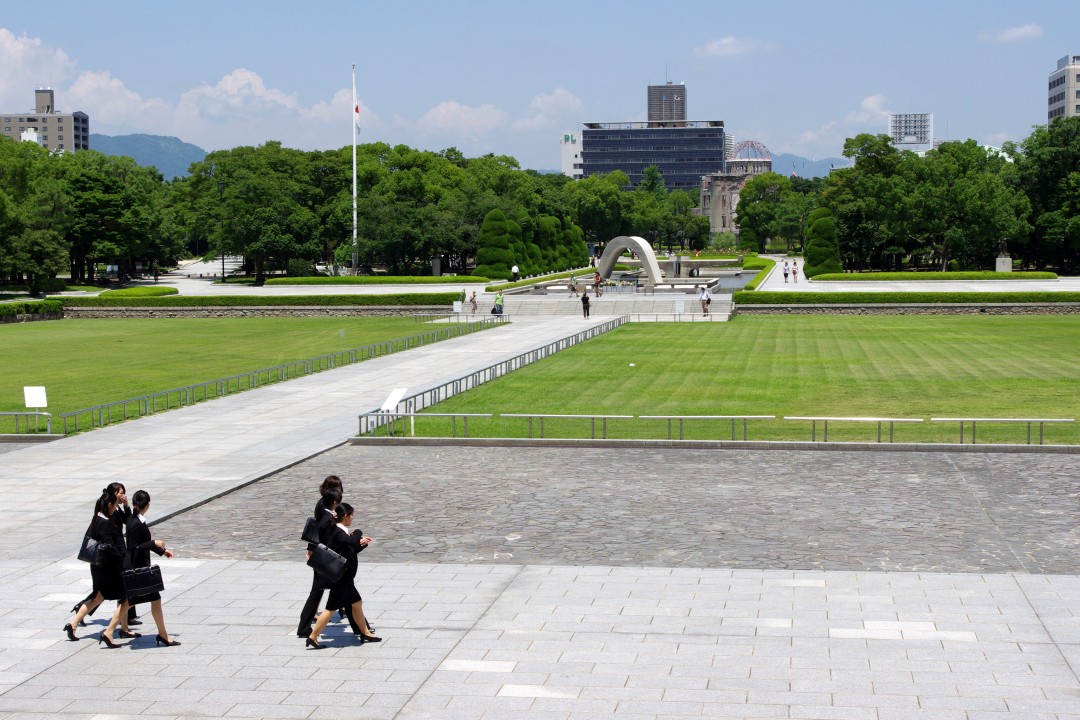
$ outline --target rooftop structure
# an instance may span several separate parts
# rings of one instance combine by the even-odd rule
[[[1080,115],[1080,55],[1066,55],[1058,61],[1056,70],[1049,75],[1048,88],[1048,102],[1047,119],[1048,123],[1058,117],[1070,117]]]
[[[0,112],[0,134],[18,141],[33,141],[52,151],[67,152],[77,150],[90,149],[89,115],[80,111],[69,113],[61,113],[56,111],[53,89],[45,85],[35,89],[35,106],[32,110],[20,112]]]

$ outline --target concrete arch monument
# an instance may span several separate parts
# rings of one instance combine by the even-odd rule
[[[608,278],[622,252],[626,249],[630,249],[636,253],[651,283],[656,284],[662,282],[663,278],[658,262],[651,246],[646,240],[637,236],[619,236],[608,242],[598,264],[598,271],[602,278]]]

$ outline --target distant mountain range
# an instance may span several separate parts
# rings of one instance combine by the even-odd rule
[[[205,158],[207,151],[174,137],[139,134],[112,136],[92,134],[90,147],[107,155],[132,157],[139,165],[155,167],[167,180],[187,176],[190,165]],[[849,160],[842,158],[809,159],[791,154],[775,154],[772,159],[772,171],[787,177],[794,173],[803,178],[827,176],[831,169],[850,166]],[[558,170],[541,170],[542,173],[558,173]]]
[[[90,140],[90,148],[108,155],[132,157],[138,165],[155,167],[167,180],[187,176],[190,165],[205,158],[207,151],[174,137],[139,134],[116,136],[92,134]]]

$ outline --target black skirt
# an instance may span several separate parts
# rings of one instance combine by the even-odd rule
[[[331,587],[326,607],[329,610],[335,610],[351,606],[354,603],[362,600],[361,596],[353,583],[350,579],[347,583],[337,584]]]
[[[115,600],[120,601],[124,599],[126,595],[123,581],[122,568],[119,562],[109,563],[99,566],[91,566],[91,572],[93,583],[93,589],[96,593],[100,593],[107,600]]]

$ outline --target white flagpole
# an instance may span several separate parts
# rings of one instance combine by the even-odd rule
[[[353,115],[352,148],[352,263],[354,276],[358,271],[358,238],[357,215],[357,180],[356,157],[356,146],[358,123],[358,107],[356,91],[355,64],[352,65],[352,92],[353,106],[352,111]]]

